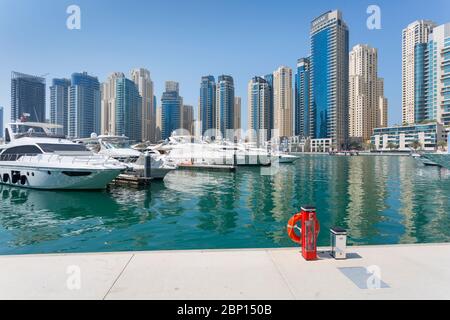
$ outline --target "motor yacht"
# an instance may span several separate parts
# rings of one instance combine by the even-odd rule
[[[436,165],[450,170],[450,134],[448,134],[447,148],[447,152],[440,152],[423,154],[422,156]]]
[[[128,137],[124,136],[110,135],[100,135],[92,134],[90,138],[84,139],[77,139],[75,142],[84,144],[88,148],[98,154],[108,156],[117,160],[123,163],[127,166],[128,170],[143,174],[145,162],[145,154],[135,149],[131,148]],[[144,151],[149,153],[151,157],[151,177],[155,179],[162,179],[170,172],[176,169],[176,165],[167,161],[164,156],[153,150],[149,149]]]
[[[71,190],[82,189],[103,189],[126,168],[123,164],[105,155],[95,155],[85,147],[68,140],[63,136],[54,135],[51,130],[62,127],[44,123],[19,122],[8,124],[5,130],[5,144],[0,147],[0,184],[11,185],[27,188],[56,190],[54,189],[67,189]]]

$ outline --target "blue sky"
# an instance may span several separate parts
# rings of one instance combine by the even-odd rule
[[[171,0],[129,0],[125,1],[111,0],[0,0],[0,106],[5,106],[5,118],[9,120],[10,98],[10,74],[11,70],[38,75],[48,74],[47,85],[51,83],[51,78],[68,77],[74,72],[86,71],[104,81],[112,71],[123,71],[128,77],[131,68],[144,67],[150,70],[159,104],[159,100],[166,80],[180,81],[180,91],[186,104],[198,105],[200,76],[207,75],[231,74],[235,79],[236,95],[242,96],[243,124],[246,125],[247,81],[255,75],[263,75],[271,72],[282,64],[295,68],[297,58],[307,56],[309,52],[309,29],[311,20],[326,11],[339,8],[350,29],[350,46],[360,43],[366,43],[379,49],[379,76],[385,77],[385,94],[389,100],[389,123],[401,123],[401,30],[411,22],[418,19],[430,19],[440,24],[450,21],[450,0],[411,1],[397,0],[317,0],[313,1],[293,0]],[[71,3],[81,7],[81,30],[67,30],[66,25],[66,9]],[[367,15],[366,10],[371,3],[381,7],[382,30],[369,30],[366,26]]]

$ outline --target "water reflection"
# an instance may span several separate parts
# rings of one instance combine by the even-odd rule
[[[328,228],[338,225],[348,229],[350,242],[354,244],[435,242],[450,241],[450,220],[449,211],[450,172],[436,168],[426,168],[409,157],[350,157],[304,156],[294,165],[285,165],[273,176],[262,176],[257,168],[240,168],[237,173],[176,171],[167,176],[164,182],[154,182],[146,191],[118,187],[102,192],[61,192],[29,190],[0,186],[0,253],[18,253],[173,249],[293,246],[285,232],[286,221],[304,205],[317,206],[322,229],[319,239],[319,245],[329,245]]]

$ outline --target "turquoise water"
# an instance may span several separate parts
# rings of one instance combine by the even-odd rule
[[[272,176],[262,176],[259,168],[240,168],[237,173],[177,171],[169,174],[163,182],[154,182],[146,191],[115,187],[108,191],[90,192],[62,192],[30,190],[0,186],[0,254],[147,250],[282,247],[295,245],[287,238],[285,227],[288,219],[303,205],[316,205],[322,229],[319,238],[319,245],[329,245],[329,227],[337,225],[348,229],[350,244],[380,244],[450,242],[450,172],[444,169],[425,167],[411,157],[351,157],[303,156],[294,165],[280,165],[279,172]]]

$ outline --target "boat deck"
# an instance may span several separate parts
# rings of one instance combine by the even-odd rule
[[[332,259],[324,247],[318,261],[305,262],[296,248],[282,249],[170,251],[108,253],[0,256],[0,299],[215,299],[428,299],[450,299],[450,244],[431,244],[427,245],[409,245],[350,247],[348,259],[339,261]],[[367,268],[372,272],[367,274]]]

